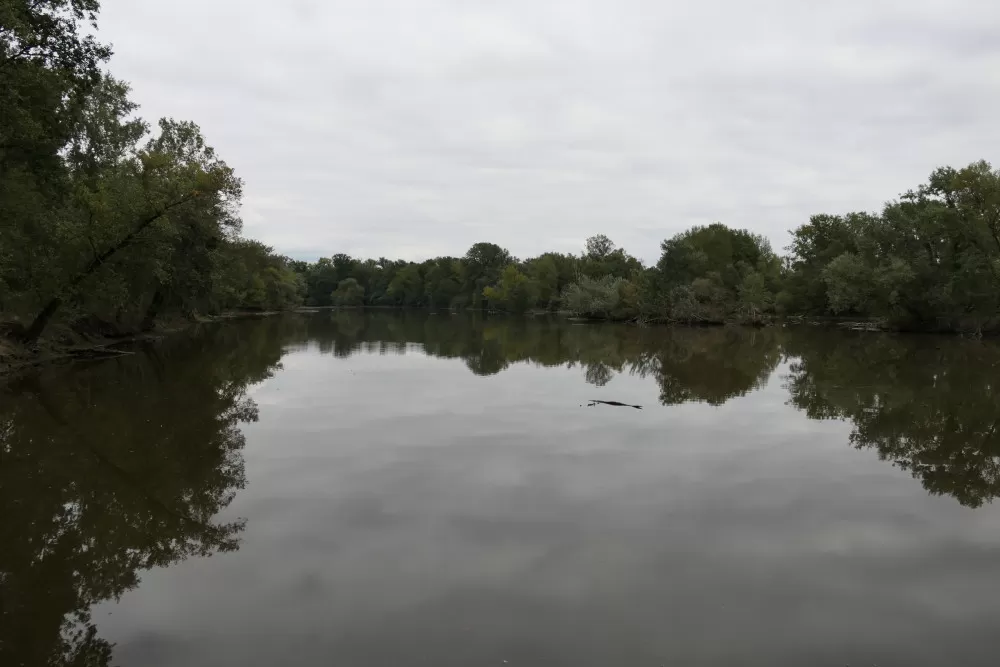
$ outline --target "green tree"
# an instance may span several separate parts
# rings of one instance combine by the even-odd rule
[[[733,230],[718,222],[706,227],[695,227],[663,242],[661,259],[648,277],[645,289],[645,309],[652,314],[678,321],[702,321],[721,322],[747,311],[754,313],[773,303],[773,294],[780,288],[781,265],[766,239],[745,230]]]
[[[358,282],[355,278],[347,278],[339,282],[337,290],[332,294],[332,300],[335,305],[356,307],[364,304],[365,289]]]
[[[613,241],[605,235],[600,234],[587,238],[585,244],[585,257],[590,260],[601,261],[605,259],[614,251],[616,247]]]
[[[304,278],[292,268],[292,263],[286,258],[275,255],[272,248],[256,241],[241,239],[225,242],[218,255],[217,262],[212,279],[212,297],[215,301],[213,307],[225,310],[243,309],[266,310],[280,310],[292,308],[301,304],[305,290]]]
[[[449,308],[454,300],[461,292],[461,267],[455,258],[445,257],[430,261],[424,276],[427,302],[430,306],[438,308]]]
[[[846,216],[815,215],[810,218],[810,222],[792,232],[791,252],[789,272],[783,286],[786,309],[791,312],[822,315],[830,311],[828,296],[828,283],[823,274],[825,267],[834,259],[846,253],[857,254],[859,250],[858,241],[864,227],[868,227],[873,221],[867,214],[853,213]]]
[[[847,313],[883,319],[897,329],[991,331],[1000,328],[1000,200],[1000,173],[985,162],[977,162],[959,170],[944,167],[932,173],[927,183],[887,204],[879,215],[816,216],[793,233],[792,257],[781,300],[788,311],[821,314]]]
[[[629,255],[622,248],[616,248],[614,243],[606,236],[602,234],[587,239],[584,253],[580,260],[579,272],[590,279],[598,279],[608,276],[629,279],[642,269],[641,262]]]
[[[242,242],[239,212],[242,183],[206,142],[196,124],[162,119],[154,136],[137,116],[127,85],[100,71],[111,51],[93,39],[99,5],[95,0],[8,0],[0,4],[0,145],[0,232],[0,311],[17,321],[7,327],[27,343],[35,343],[55,321],[81,332],[96,327],[103,333],[124,333],[151,326],[162,312],[189,314],[226,307],[285,307],[298,302],[302,286],[282,257]],[[249,273],[242,277],[233,275],[237,265]]]
[[[101,65],[112,55],[110,48],[97,42],[82,23],[94,25],[99,8],[98,0],[6,0],[0,4],[0,109],[0,183],[5,183],[14,171],[25,196],[50,195],[65,192],[67,172],[61,153],[78,132],[78,125],[89,95],[102,81]]]
[[[592,279],[581,276],[579,281],[568,286],[563,293],[562,300],[563,307],[580,316],[603,319],[628,319],[638,315],[638,291],[634,283],[624,279],[611,276],[606,276],[600,279]]]
[[[760,321],[762,316],[773,308],[774,296],[768,288],[764,276],[755,271],[751,271],[744,278],[738,289],[740,307],[744,321],[755,323]]]
[[[424,281],[417,264],[408,264],[398,270],[388,287],[387,295],[393,299],[396,305],[415,307],[425,305],[425,296]]]
[[[523,313],[532,308],[538,299],[538,287],[536,283],[522,272],[515,265],[511,264],[505,267],[497,286],[484,288],[484,296],[493,307],[516,313]]]
[[[338,286],[337,273],[332,261],[328,258],[321,258],[314,264],[310,265],[306,277],[307,290],[306,303],[313,306],[326,306],[331,305],[331,296]]]
[[[569,254],[548,252],[524,262],[524,272],[534,281],[538,288],[538,302],[540,307],[552,310],[559,309],[561,296],[566,287],[574,282],[580,273],[579,268],[580,258]]]
[[[239,233],[239,219],[236,213],[242,193],[242,183],[204,142],[196,125],[165,120],[160,122],[160,135],[150,140],[145,147],[126,157],[108,172],[96,191],[86,191],[83,205],[73,208],[68,235],[77,240],[66,245],[80,248],[77,261],[67,260],[42,298],[42,305],[23,336],[28,343],[37,340],[65,300],[74,302],[92,310],[95,299],[114,309],[120,309],[134,293],[154,292],[157,284],[185,281],[182,289],[204,297],[212,267],[209,254],[220,239]]]
[[[507,265],[512,263],[513,259],[508,251],[493,243],[479,242],[470,247],[463,259],[463,287],[467,294],[471,294],[471,305],[477,308],[482,306],[483,291],[486,287],[495,286],[500,279],[502,271]]]

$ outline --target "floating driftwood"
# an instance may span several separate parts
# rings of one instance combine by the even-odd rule
[[[607,401],[594,399],[590,399],[590,404],[589,402],[588,407],[592,407],[599,404],[620,407],[629,407],[637,409],[642,409],[642,406],[636,405],[626,404],[621,402],[615,401]]]
[[[68,351],[69,356],[79,359],[95,359],[112,358],[122,356],[135,355],[133,351],[118,349],[112,347],[102,346],[96,346],[85,348],[75,348]]]

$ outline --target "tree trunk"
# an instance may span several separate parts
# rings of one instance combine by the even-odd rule
[[[160,287],[157,287],[152,300],[147,309],[143,319],[140,325],[140,329],[145,332],[153,329],[155,325],[155,319],[164,300],[163,292]]]
[[[24,342],[29,344],[34,343],[38,339],[52,317],[58,309],[61,304],[61,299],[57,297],[49,301],[40,313],[34,319],[31,324],[25,332],[23,338]]]
[[[61,291],[75,287],[80,283],[120,250],[128,245],[147,227],[172,209],[192,199],[198,195],[194,193],[165,206],[141,220],[135,228],[121,240],[100,254],[94,257],[84,270],[77,274]],[[50,300],[32,322],[25,333],[24,340],[25,344],[32,344],[36,342],[63,301],[60,295]]]

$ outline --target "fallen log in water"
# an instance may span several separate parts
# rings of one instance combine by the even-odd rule
[[[615,401],[606,401],[594,399],[590,399],[590,404],[589,402],[588,407],[592,407],[600,404],[613,406],[620,407],[629,407],[637,409],[642,409],[642,406],[636,405],[626,404],[621,402]]]

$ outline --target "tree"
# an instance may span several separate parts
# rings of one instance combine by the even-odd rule
[[[509,252],[505,249],[495,244],[486,242],[479,242],[470,247],[465,256],[465,261],[469,266],[483,269],[487,268],[499,270],[512,262],[512,258]]]
[[[765,238],[744,230],[733,230],[718,222],[706,227],[695,227],[663,242],[661,258],[649,277],[645,291],[646,309],[652,314],[683,322],[722,322],[742,312],[756,317],[763,308],[773,302],[773,294],[780,286],[781,264]]]
[[[429,261],[424,276],[427,304],[433,307],[442,308],[449,308],[461,291],[460,277],[461,267],[455,259],[448,257],[444,257]]]
[[[96,21],[97,0],[10,0],[0,4],[0,134],[0,220],[0,285],[0,307],[17,311],[34,308],[39,301],[37,293],[51,287],[58,280],[51,275],[58,272],[67,256],[63,245],[75,236],[73,228],[66,229],[66,205],[73,191],[70,166],[63,153],[81,129],[81,122],[87,111],[87,98],[102,82],[101,64],[110,57],[111,49],[96,42],[92,36],[81,34],[79,23]]]
[[[238,239],[226,242],[220,250],[212,279],[212,291],[213,307],[225,310],[244,308],[269,311],[293,308],[301,303],[306,286],[302,276],[292,268],[292,262],[274,254],[273,249],[257,241]]]
[[[828,263],[845,253],[857,253],[859,249],[858,241],[863,228],[874,222],[865,214],[853,213],[845,216],[813,215],[808,223],[792,232],[792,242],[789,248],[791,252],[789,271],[783,286],[787,293],[786,302],[788,311],[822,315],[829,313],[828,283],[823,276],[823,271]]]
[[[536,284],[538,292],[537,299],[540,307],[547,309],[554,310],[559,307],[562,290],[575,279],[577,272],[577,257],[555,253],[545,253],[537,258],[525,262],[525,271]]]
[[[985,162],[976,162],[960,170],[944,167],[933,172],[926,183],[885,205],[880,215],[855,213],[844,216],[816,216],[793,233],[792,260],[785,281],[783,302],[787,310],[817,314],[844,313],[883,319],[895,328],[976,331],[1000,329],[1000,198],[1000,173]]]
[[[307,305],[320,306],[326,306],[331,305],[331,296],[336,289],[339,282],[336,277],[337,273],[332,261],[328,258],[321,258],[314,264],[310,265],[306,274],[307,292],[306,301]]]
[[[93,38],[99,4],[96,0],[6,0],[0,4],[0,179],[0,295],[0,309],[8,323],[5,330],[32,345],[58,320],[60,339],[70,332],[120,335],[151,327],[162,312],[190,315],[223,307],[273,308],[295,305],[300,299],[301,283],[284,259],[267,249],[243,242],[238,212],[243,184],[209,146],[195,123],[162,119],[152,137],[145,122],[136,116],[128,85],[100,71],[111,50]],[[243,276],[234,275],[237,266],[248,272]]]
[[[97,42],[92,35],[82,34],[80,23],[96,24],[99,0],[5,0],[0,6],[0,106],[4,111],[0,118],[0,181],[5,180],[11,171],[18,171],[35,186],[51,194],[65,185],[66,166],[60,154],[75,133],[80,115],[89,94],[102,80],[101,66],[111,55],[110,48]]]
[[[643,268],[641,262],[628,254],[622,249],[616,248],[614,243],[604,235],[598,235],[587,239],[584,253],[580,259],[579,272],[588,278],[599,279],[608,276],[630,279]]]
[[[595,261],[601,261],[608,257],[615,248],[615,244],[606,236],[602,234],[598,234],[587,239],[585,243],[586,250],[585,257]]]
[[[627,319],[638,315],[638,290],[634,284],[622,278],[609,276],[596,280],[580,276],[580,280],[568,286],[563,293],[562,300],[563,306],[576,315],[604,319]]]
[[[754,270],[746,275],[738,289],[740,306],[743,312],[744,320],[750,323],[756,323],[760,321],[762,314],[770,310],[774,299],[772,293],[768,290],[764,276]]]
[[[192,279],[199,271],[204,277],[212,270],[204,254],[210,251],[209,243],[237,234],[240,224],[237,213],[243,184],[204,141],[197,126],[192,123],[161,120],[159,136],[152,138],[144,148],[116,164],[80,212],[93,222],[88,240],[93,250],[91,258],[68,264],[68,269],[47,295],[47,299],[24,334],[24,341],[36,342],[65,299],[85,299],[96,284],[107,289],[107,283],[93,282],[92,277],[107,278],[108,268],[123,267],[117,274],[118,294],[127,294],[137,266],[144,266],[161,280]],[[122,252],[133,249],[139,242],[146,246],[145,251],[131,256]],[[182,268],[173,274],[173,262],[179,262]]]
[[[424,305],[425,296],[424,282],[418,266],[414,264],[404,266],[397,271],[388,288],[387,295],[393,299],[396,305],[417,307]]]
[[[518,313],[524,313],[535,305],[538,295],[538,288],[534,281],[521,272],[515,265],[511,264],[504,268],[501,278],[497,286],[484,288],[484,297],[494,306],[500,309]]]
[[[365,291],[355,278],[347,278],[339,282],[337,290],[332,294],[332,300],[335,305],[356,307],[364,304]]]
[[[859,256],[848,251],[832,260],[822,272],[822,278],[827,287],[827,300],[831,311],[835,313],[853,312],[863,314],[870,312],[869,307],[870,294],[872,282],[870,270]]]
[[[493,243],[479,242],[470,247],[465,256],[463,267],[464,271],[463,286],[466,292],[471,294],[471,306],[480,308],[483,291],[486,287],[496,285],[504,268],[513,261],[509,251]]]

